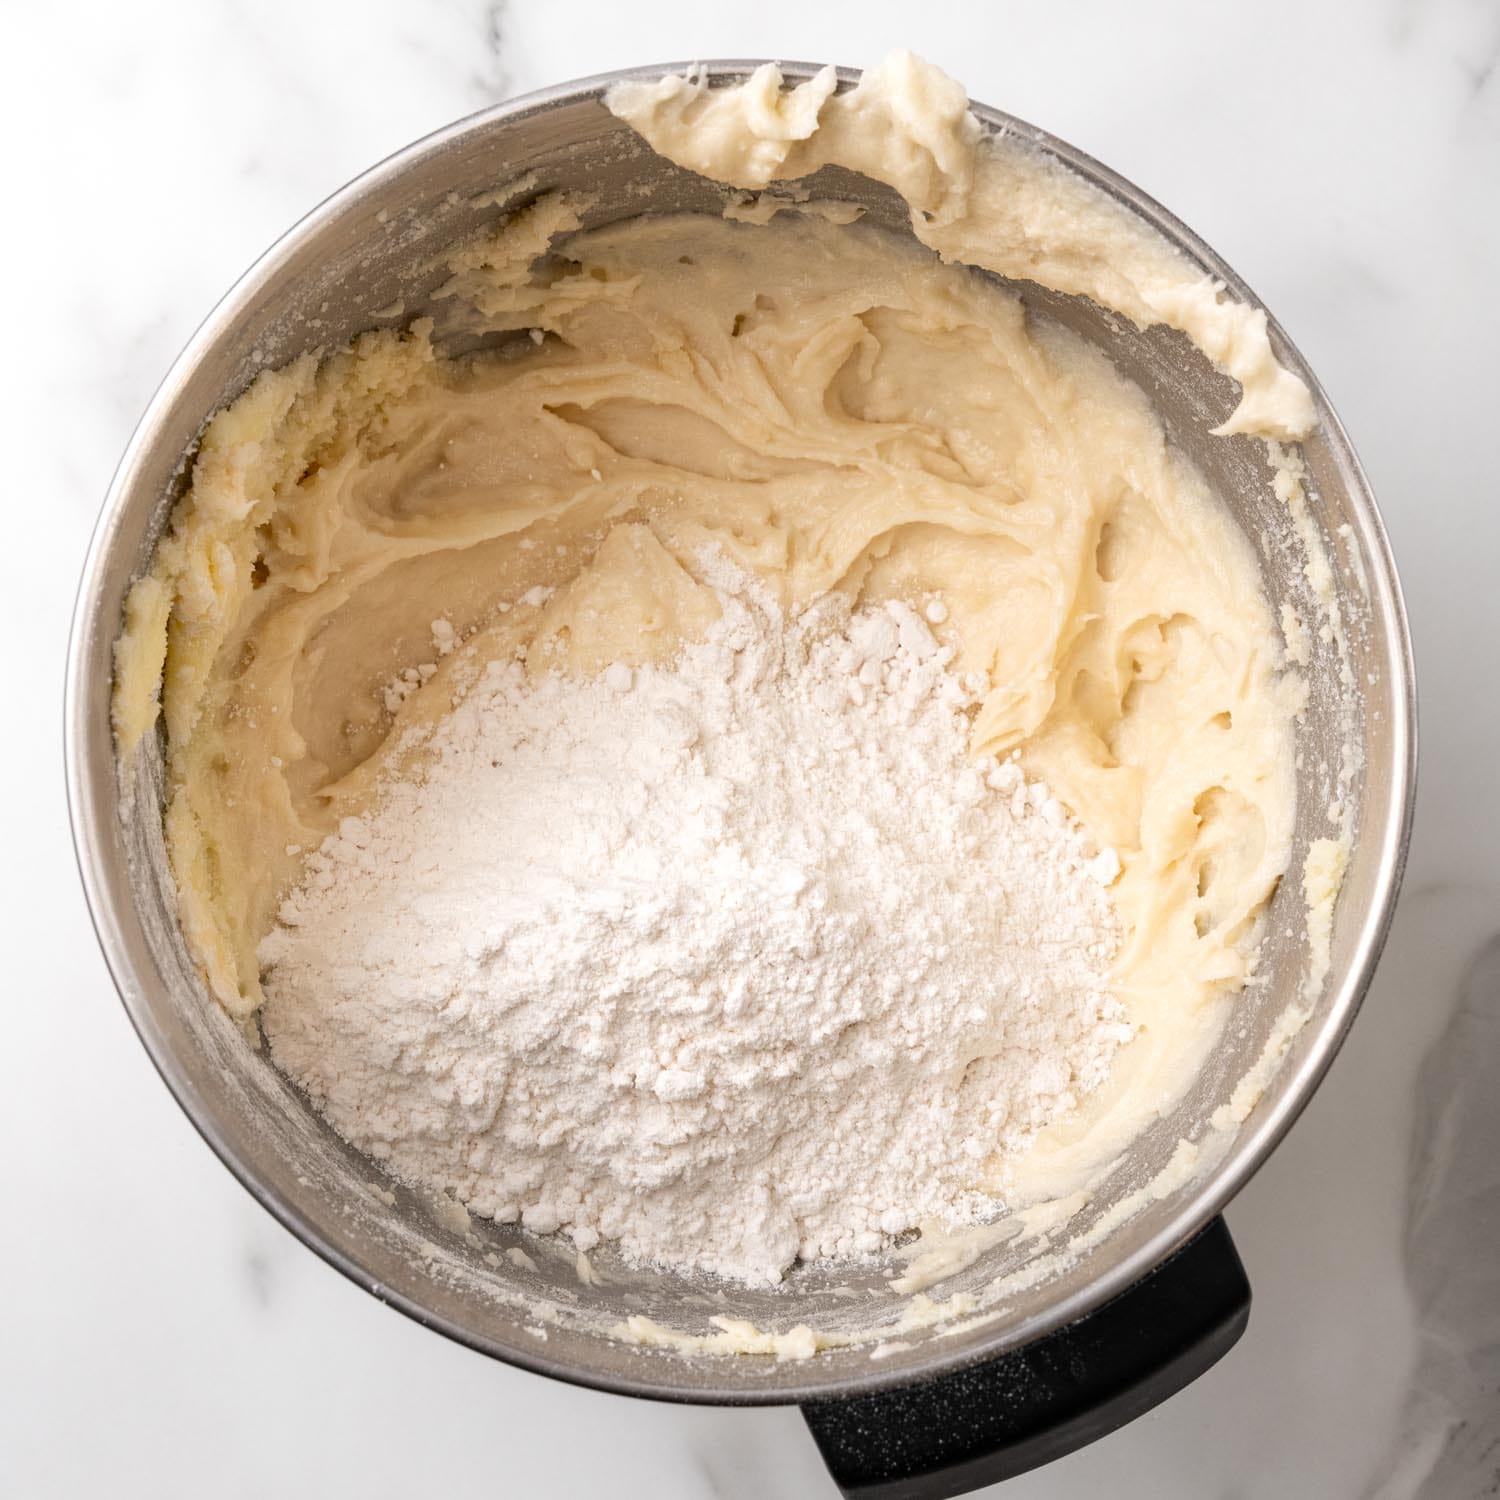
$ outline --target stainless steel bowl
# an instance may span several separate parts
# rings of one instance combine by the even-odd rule
[[[738,1293],[725,1309],[692,1279],[633,1271],[605,1257],[603,1285],[581,1285],[570,1259],[539,1255],[533,1272],[504,1257],[518,1232],[479,1224],[466,1240],[419,1196],[397,1187],[388,1207],[376,1167],[339,1141],[208,997],[183,948],[162,850],[160,745],[150,746],[125,780],[117,770],[108,714],[113,648],[126,587],[147,565],[206,417],[239,394],[258,371],[390,320],[376,311],[401,301],[403,321],[426,312],[439,279],[433,254],[495,215],[471,199],[532,171],[539,187],[587,187],[591,226],[652,210],[720,209],[720,191],[652,154],[600,102],[609,83],[664,72],[651,67],[567,84],[481,113],[407,148],[336,194],[274,245],[212,313],[165,378],[121,460],[87,558],[73,628],[66,696],[67,772],[78,858],[100,940],[130,1017],[167,1085],[213,1149],[256,1198],[311,1248],[382,1300],[471,1347],[529,1369],[618,1392],[706,1402],[790,1402],[877,1391],[1012,1349],[1089,1312],[1151,1270],[1211,1219],[1251,1176],[1304,1106],[1342,1040],[1368,983],[1392,913],[1412,815],[1415,749],[1412,658],[1395,569],[1369,488],[1341,425],[1308,367],[1273,322],[1276,353],[1315,393],[1321,425],[1305,447],[1315,517],[1333,560],[1357,692],[1349,703],[1336,652],[1319,642],[1310,668],[1311,704],[1300,727],[1299,818],[1293,869],[1321,829],[1347,708],[1363,751],[1354,789],[1356,840],[1334,926],[1332,968],[1324,993],[1228,1150],[1211,1171],[1143,1209],[1058,1276],[1002,1301],[984,1326],[915,1332],[879,1363],[857,1347],[798,1361],[682,1355],[636,1347],[608,1335],[615,1321],[637,1311],[690,1331],[726,1309],[777,1330],[802,1321],[843,1328],[869,1311],[831,1293],[851,1277],[799,1269],[782,1290]],[[1026,304],[1098,344],[1154,400],[1174,441],[1197,463],[1256,545],[1273,607],[1289,599],[1307,619],[1316,615],[1284,508],[1274,497],[1260,444],[1207,435],[1235,404],[1236,391],[1177,333],[1136,330],[1088,303],[1018,285]],[[1240,1001],[1238,1016],[1186,1100],[1150,1130],[1076,1223],[1081,1232],[1166,1162],[1179,1137],[1199,1129],[1256,1057],[1300,981],[1306,950],[1300,883],[1290,878],[1275,899],[1262,966],[1268,981]],[[1112,196],[1245,302],[1257,299],[1202,241],[1138,190],[1072,147],[997,111],[976,107],[984,124],[1030,142]],[[815,187],[865,204],[871,220],[907,233],[906,208],[884,187],[830,168]],[[993,1249],[942,1289],[978,1288],[1020,1263],[1015,1243]],[[529,1330],[538,1296],[558,1309],[544,1341]],[[755,64],[725,61],[707,68],[717,82],[743,77]],[[797,81],[815,70],[795,63],[783,71]],[[851,1284],[885,1285],[874,1272]]]

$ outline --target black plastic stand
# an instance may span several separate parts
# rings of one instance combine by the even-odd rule
[[[1250,1286],[1222,1218],[1215,1218],[1195,1238],[1138,1283],[1091,1314],[1008,1355],[890,1392],[804,1406],[802,1411],[828,1467],[846,1500],[943,1500],[1021,1474],[1084,1446],[1136,1418],[1191,1383],[1231,1348],[1248,1325]]]

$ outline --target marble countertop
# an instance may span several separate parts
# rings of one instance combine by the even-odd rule
[[[0,1056],[0,1183],[8,1217],[0,1257],[9,1303],[0,1340],[0,1489],[11,1495],[215,1496],[476,1493],[688,1498],[833,1495],[797,1413],[673,1408],[572,1389],[487,1361],[390,1313],[301,1248],[233,1182],[181,1116],[135,1040],[94,945],[68,842],[57,725],[64,643],[76,576],[109,473],[155,383],[202,315],[257,253],[307,208],[377,158],[455,117],[532,87],[625,64],[698,56],[777,55],[865,64],[907,44],[964,79],[973,95],[1049,128],[1130,176],[1204,234],[1271,305],[1325,381],[1365,460],[1395,541],[1419,653],[1424,763],[1418,825],[1402,905],[1381,970],[1350,1041],[1305,1116],[1227,1215],[1256,1290],[1249,1334],[1206,1378],[1135,1425],[1004,1490],[1013,1500],[1417,1496],[1465,1500],[1500,1488],[1500,673],[1500,512],[1493,469],[1500,248],[1500,7],[1490,0],[1271,1],[1248,11],[1189,3],[734,5],[361,0],[330,4],[34,5],[8,15],[6,280],[11,352],[1,369],[11,542],[0,555],[8,704],[5,727],[7,1020]]]

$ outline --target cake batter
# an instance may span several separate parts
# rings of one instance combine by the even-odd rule
[[[975,753],[1019,755],[1122,866],[1110,892],[1124,936],[1112,981],[1138,1032],[1084,1110],[1035,1148],[1042,1193],[1117,1149],[1190,1079],[1254,961],[1258,921],[1286,865],[1295,800],[1290,727],[1300,699],[1246,541],[1165,436],[1147,401],[1096,350],[1028,316],[1016,297],[970,270],[973,265],[1089,296],[1139,322],[1179,326],[1242,385],[1243,401],[1224,429],[1295,440],[1312,422],[1308,392],[1271,357],[1262,314],[1237,305],[1104,200],[1012,143],[982,141],[957,84],[902,54],[836,97],[831,72],[785,95],[773,70],[716,95],[680,78],[617,89],[609,103],[662,153],[749,192],[834,161],[888,181],[911,202],[917,245],[794,199],[735,200],[727,217],[652,217],[583,231],[587,203],[545,193],[454,254],[446,303],[507,346],[465,359],[445,358],[426,320],[266,374],[205,429],[188,495],[126,608],[114,704],[120,751],[128,756],[162,713],[170,783],[165,827],[188,945],[218,999],[241,1019],[262,1003],[257,950],[309,855],[413,756],[420,729],[449,713],[487,662],[524,653],[528,672],[582,674],[670,660],[719,616],[696,559],[708,544],[762,581],[790,612],[833,592],[859,607],[940,594],[954,669],[983,683],[970,737]],[[429,663],[435,616],[462,642],[402,694],[390,685]]]

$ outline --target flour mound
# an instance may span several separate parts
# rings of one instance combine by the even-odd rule
[[[1103,885],[1118,866],[1093,849],[1059,803],[1011,763],[967,754],[972,695],[917,610],[897,602],[849,615],[830,600],[790,621],[756,584],[718,564],[720,623],[667,667],[614,666],[597,679],[529,678],[521,661],[497,661],[433,734],[422,779],[386,784],[369,817],[347,819],[310,862],[261,949],[271,1052],[342,1135],[410,1183],[452,1193],[477,1215],[569,1236],[582,1250],[608,1239],[629,1259],[774,1284],[797,1258],[873,1254],[925,1218],[959,1226],[995,1213],[985,1169],[1098,1085],[1129,1028],[1106,977],[1120,936]]]

